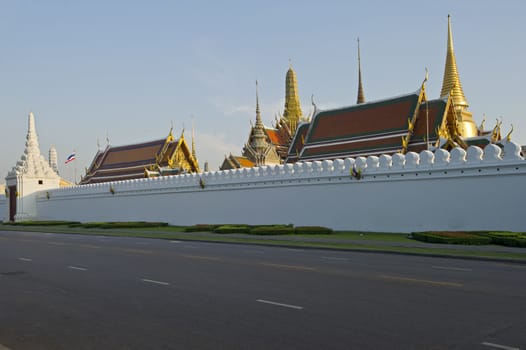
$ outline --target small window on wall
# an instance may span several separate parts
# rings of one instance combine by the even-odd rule
[[[38,180],[38,184],[41,185],[43,185],[43,180]]]

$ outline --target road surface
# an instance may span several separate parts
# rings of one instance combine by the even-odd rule
[[[0,349],[22,350],[27,349],[487,349],[526,349],[526,265],[467,260],[308,249],[294,249],[260,246],[24,232],[0,232]]]

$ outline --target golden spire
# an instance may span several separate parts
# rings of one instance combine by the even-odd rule
[[[299,120],[302,118],[303,114],[301,109],[297,83],[297,79],[291,63],[289,63],[289,68],[286,74],[286,85],[285,89],[286,94],[285,99],[285,108],[283,113],[283,117],[289,125],[290,131],[294,134],[298,124]]]
[[[358,71],[359,77],[358,93],[357,100],[357,104],[365,103],[365,99],[362,82],[361,69],[360,50],[359,38],[357,39],[358,47],[358,65],[359,73]]]
[[[192,118],[192,136],[191,149],[192,157],[197,160],[196,154],[195,143],[195,131],[193,117]]]
[[[444,73],[443,83],[441,91],[441,97],[444,97],[451,93],[452,100],[455,107],[469,107],[463,91],[460,81],[457,69],[455,56],[453,48],[453,40],[451,26],[451,22],[450,15],[448,15],[448,34],[447,51],[445,68]]]

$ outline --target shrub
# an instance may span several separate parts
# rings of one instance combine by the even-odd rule
[[[212,232],[218,227],[222,225],[198,224],[196,225],[190,226],[185,228],[184,231],[187,232]]]
[[[417,240],[430,243],[455,244],[480,245],[491,244],[492,240],[490,237],[481,236],[481,235],[473,233],[459,232],[413,232],[412,237]]]
[[[164,227],[169,225],[167,223],[157,222],[146,222],[140,221],[138,222],[101,222],[79,223],[74,223],[69,225],[69,227],[95,228],[110,229],[137,228],[141,228]]]
[[[326,227],[316,226],[299,226],[294,229],[296,234],[330,234],[334,231],[331,229]]]
[[[24,221],[20,222],[9,222],[3,223],[7,225],[18,226],[52,226],[69,225],[77,223],[77,224],[80,222],[66,221]]]
[[[526,247],[526,233],[502,232],[489,232],[484,234],[484,236],[490,238],[493,244],[514,247]]]
[[[111,229],[132,228],[141,228],[164,227],[169,225],[167,223],[157,222],[146,222],[141,221],[137,222],[111,222],[103,223],[98,227],[105,229]]]
[[[266,226],[259,226],[255,227],[250,230],[250,234],[259,235],[279,235],[294,234],[294,228],[290,226],[279,225],[273,226],[268,226],[264,225]]]
[[[222,234],[231,233],[249,233],[250,229],[251,228],[247,225],[221,225],[223,226],[216,227],[213,231],[213,232]]]

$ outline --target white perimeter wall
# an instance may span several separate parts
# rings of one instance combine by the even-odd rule
[[[7,201],[5,196],[2,195],[2,198],[0,198],[0,220],[4,221],[8,221],[9,217],[8,208],[8,201]]]
[[[228,223],[318,225],[336,229],[393,232],[405,232],[435,230],[497,230],[526,231],[526,221],[523,216],[526,190],[526,162],[520,155],[520,146],[508,142],[502,155],[499,147],[490,144],[484,151],[476,147],[469,148],[467,152],[459,148],[447,152],[439,149],[435,154],[428,151],[400,155],[301,163],[228,171],[165,177],[80,186],[39,192],[37,202],[37,220],[110,221],[160,221],[176,225],[211,224]],[[359,180],[349,175],[353,166],[362,171],[363,177]],[[204,189],[199,185],[202,178]]]

